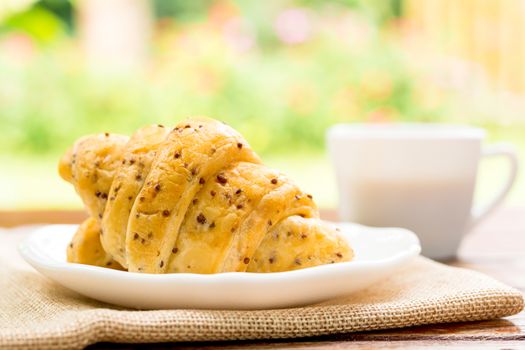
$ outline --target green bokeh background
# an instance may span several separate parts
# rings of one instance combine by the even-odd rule
[[[75,139],[84,134],[107,131],[128,134],[140,126],[151,123],[172,125],[190,115],[208,115],[224,121],[238,129],[269,164],[289,173],[307,190],[315,195],[321,207],[336,206],[337,195],[332,168],[325,153],[324,136],[329,125],[342,122],[466,122],[489,130],[489,141],[513,142],[521,154],[525,154],[524,126],[500,123],[497,115],[487,117],[487,110],[466,104],[454,93],[421,78],[418,64],[409,60],[398,38],[404,11],[401,0],[306,1],[153,1],[154,29],[146,62],[140,67],[121,69],[93,69],[86,64],[79,42],[75,18],[76,3],[62,0],[43,0],[4,15],[0,20],[0,123],[2,130],[0,141],[0,209],[41,208],[75,208],[81,205],[69,186],[61,182],[56,173],[56,163],[60,155]],[[307,39],[299,43],[284,42],[275,29],[275,18],[289,9],[297,10],[308,18],[312,29]],[[252,40],[251,47],[243,52],[232,48],[231,42],[214,22],[212,13],[218,9],[233,10],[241,24],[240,35]],[[492,161],[482,166],[478,196],[483,200],[489,197],[505,175],[505,165]],[[512,204],[524,204],[524,182],[521,177],[510,198]],[[350,33],[353,41],[341,34],[341,25]]]

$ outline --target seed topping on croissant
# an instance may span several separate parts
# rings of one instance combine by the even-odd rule
[[[68,249],[68,261],[126,269],[131,272],[154,273],[188,272],[209,273],[244,271],[255,272],[277,272],[351,260],[354,254],[348,244],[331,225],[320,220],[312,196],[304,193],[285,175],[262,164],[259,158],[240,134],[225,124],[212,119],[197,118],[184,121],[171,130],[161,125],[152,125],[141,128],[130,137],[105,133],[81,137],[59,162],[59,174],[67,181],[72,183],[86,207],[90,217],[79,229],[72,242],[78,242]],[[84,251],[98,248],[98,254],[78,254],[77,249]]]

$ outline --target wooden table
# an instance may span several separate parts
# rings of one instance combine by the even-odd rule
[[[355,333],[303,339],[260,341],[198,343],[156,344],[133,345],[125,344],[95,344],[90,349],[206,349],[335,349],[416,349],[425,347],[435,349],[525,349],[525,311],[517,315],[503,319],[487,321],[416,327],[397,330]],[[464,239],[457,261],[449,262],[451,265],[469,268],[483,272],[525,292],[525,208],[506,208],[497,212],[478,227]],[[76,222],[84,216],[77,212],[55,212],[51,213],[33,212],[31,213],[0,213],[0,226],[11,226],[17,224],[47,221],[56,222]],[[333,218],[333,212],[328,211],[323,213],[325,217]]]

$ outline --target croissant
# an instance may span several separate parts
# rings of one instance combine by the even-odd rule
[[[354,254],[347,242],[332,225],[322,221],[311,195],[305,194],[284,174],[264,166],[244,138],[232,128],[215,119],[189,119],[172,129],[159,125],[145,126],[129,137],[106,133],[82,137],[64,154],[59,163],[59,175],[74,186],[90,216],[78,229],[68,249],[68,261],[144,273],[171,273],[176,272],[209,273],[242,271],[255,272],[277,272],[351,260]]]

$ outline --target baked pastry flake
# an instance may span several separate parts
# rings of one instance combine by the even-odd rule
[[[333,226],[319,219],[318,211],[312,197],[302,191],[285,175],[264,165],[243,137],[232,128],[216,120],[199,118],[185,121],[170,129],[160,125],[151,125],[140,129],[130,137],[108,133],[86,136],[78,140],[59,162],[59,174],[74,186],[91,216],[79,228],[68,251],[68,261],[124,269],[131,272],[162,273],[278,272],[352,260],[353,252],[348,243]]]

